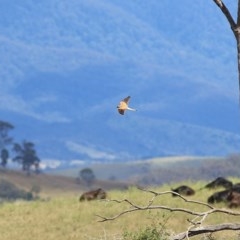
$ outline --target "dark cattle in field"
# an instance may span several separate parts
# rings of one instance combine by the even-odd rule
[[[213,189],[219,187],[224,187],[225,189],[229,189],[233,186],[232,182],[224,178],[220,177],[217,178],[213,181],[206,185],[205,188]]]
[[[231,191],[230,191],[228,195],[227,200],[229,202],[228,205],[230,208],[237,207],[239,207],[240,205],[240,194],[239,192]]]
[[[236,192],[239,192],[240,194],[240,183],[237,183],[233,185],[231,189],[232,190]]]
[[[222,202],[226,202],[227,200],[227,198],[231,190],[223,190],[225,191],[220,191],[215,193],[209,197],[207,201],[208,201],[209,204],[217,203]]]
[[[99,188],[99,189],[94,190],[83,193],[80,198],[79,201],[88,201],[100,199],[106,199],[107,194],[106,193],[103,189]]]
[[[195,191],[191,188],[187,186],[183,185],[176,188],[177,189],[172,189],[172,191],[184,196],[190,196],[195,194]],[[178,196],[176,194],[172,193],[172,195],[173,197]]]

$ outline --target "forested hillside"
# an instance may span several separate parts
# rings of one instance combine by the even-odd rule
[[[220,176],[227,177],[240,177],[239,168],[240,170],[240,155],[230,155],[224,158],[210,157],[177,157],[155,158],[148,159],[123,163],[120,162],[116,163],[110,163],[98,164],[98,163],[87,165],[87,167],[91,168],[97,179],[110,180],[111,182],[118,181],[126,181],[132,184],[141,185],[161,185],[167,183],[188,180],[209,180]],[[67,176],[79,176],[79,172],[86,166],[79,166],[79,167],[57,170],[46,171],[51,174]]]
[[[147,185],[159,185],[166,183],[170,183],[187,180],[195,180],[193,181],[202,180],[208,180],[213,179],[219,177],[240,177],[240,171],[239,173],[240,165],[240,155],[232,155],[224,159],[206,159],[203,161],[196,161],[194,164],[189,161],[169,164],[168,166],[164,167],[155,168],[155,169],[151,168],[148,172],[141,174],[132,178],[133,179],[140,184]]]

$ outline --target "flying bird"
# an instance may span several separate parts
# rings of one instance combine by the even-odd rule
[[[124,115],[125,110],[135,111],[137,110],[129,107],[128,108],[128,104],[130,97],[131,96],[129,96],[125,98],[121,101],[120,102],[118,106],[117,105],[118,111],[121,115]]]

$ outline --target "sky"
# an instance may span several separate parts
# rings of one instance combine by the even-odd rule
[[[177,0],[170,2],[166,0],[133,1],[121,0],[84,0],[80,2],[75,0],[43,0],[37,3],[28,0],[20,2],[12,0],[3,2],[0,12],[0,51],[1,55],[0,84],[0,109],[3,119],[12,122],[16,127],[14,133],[17,139],[32,139],[39,148],[40,155],[44,158],[80,159],[84,158],[109,160],[127,157],[139,158],[148,155],[171,154],[184,155],[188,154],[221,155],[237,151],[239,136],[238,78],[236,55],[236,43],[228,23],[213,1],[199,1],[183,0],[180,5]],[[121,121],[115,109],[120,99],[132,95],[131,104],[140,110],[136,115],[127,114]],[[189,141],[176,140],[184,137],[188,133],[192,137],[202,128],[202,146],[204,150],[200,152],[197,142],[189,148]],[[237,1],[229,1],[224,1],[236,19]],[[207,149],[205,145],[215,136],[217,136],[213,142],[214,148]],[[159,128],[165,127],[166,132],[159,132],[154,127]],[[130,134],[134,135],[125,140],[125,136]],[[188,129],[184,134],[183,125]],[[114,141],[117,133],[119,141]],[[158,141],[162,149],[158,149]]]

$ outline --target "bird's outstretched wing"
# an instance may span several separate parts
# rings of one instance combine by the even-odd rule
[[[130,96],[127,97],[122,100],[122,101],[126,103],[127,105],[130,99]]]

